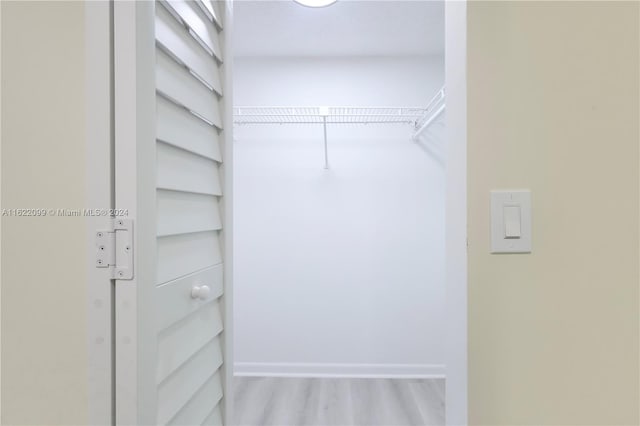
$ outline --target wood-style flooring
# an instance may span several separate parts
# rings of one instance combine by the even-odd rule
[[[380,379],[237,377],[235,385],[235,426],[342,426],[361,425],[394,426],[417,425],[444,425],[444,397],[445,383],[444,379]]]

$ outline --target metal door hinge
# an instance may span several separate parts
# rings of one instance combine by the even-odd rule
[[[107,229],[100,229],[96,231],[95,239],[96,241],[96,268],[109,268],[111,272],[111,279],[130,280],[134,278],[133,263],[133,220],[120,218],[112,218],[110,227]]]

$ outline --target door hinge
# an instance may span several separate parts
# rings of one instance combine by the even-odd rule
[[[111,279],[130,280],[134,278],[133,261],[133,219],[113,218],[112,217],[110,227],[106,229],[98,229],[95,234],[96,246],[96,268],[108,268],[111,272]]]

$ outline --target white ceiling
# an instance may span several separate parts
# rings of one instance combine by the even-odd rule
[[[234,43],[236,56],[407,56],[444,54],[444,2],[427,0],[401,1],[397,0],[375,1],[340,0],[328,7],[315,9],[302,6],[291,0],[264,0],[260,1],[235,1],[234,6]]]

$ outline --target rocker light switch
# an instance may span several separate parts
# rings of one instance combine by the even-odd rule
[[[505,232],[504,237],[507,239],[516,239],[521,237],[521,217],[520,206],[510,206],[504,206],[503,216],[504,214],[504,228]]]
[[[491,253],[530,253],[532,236],[531,225],[531,196],[530,191],[491,191]]]

